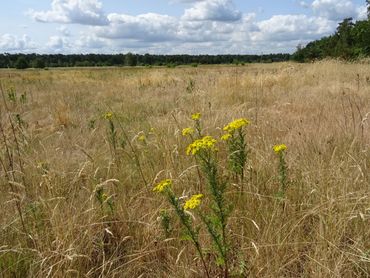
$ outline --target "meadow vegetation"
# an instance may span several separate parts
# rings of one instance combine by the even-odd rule
[[[126,68],[27,70],[0,70],[0,277],[370,277],[370,65],[324,61],[311,64],[280,63],[239,66],[209,66],[166,68]]]

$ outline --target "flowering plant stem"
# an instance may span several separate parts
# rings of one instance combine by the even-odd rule
[[[211,208],[215,217],[208,218],[203,216],[201,216],[214,243],[219,256],[219,264],[224,265],[224,277],[227,278],[229,273],[228,262],[228,245],[226,229],[228,217],[228,210],[224,196],[226,185],[225,183],[219,180],[216,162],[211,151],[205,151],[198,154],[197,158],[206,176],[213,201]]]
[[[279,195],[283,197],[285,195],[287,184],[287,176],[286,171],[287,173],[287,168],[284,155],[284,152],[279,152],[279,172],[280,186]]]
[[[166,192],[168,199],[170,203],[174,208],[176,213],[178,216],[182,225],[185,227],[187,235],[188,235],[191,241],[194,245],[198,253],[203,266],[205,271],[206,277],[209,278],[211,277],[209,273],[207,265],[204,258],[202,250],[201,245],[198,238],[198,233],[193,229],[192,225],[192,221],[188,214],[186,214],[183,208],[179,203],[178,199],[174,194],[171,189],[167,189]]]

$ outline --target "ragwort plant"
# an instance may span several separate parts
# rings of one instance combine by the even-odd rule
[[[205,225],[212,241],[215,250],[217,255],[216,264],[223,268],[223,276],[228,278],[229,272],[229,262],[228,257],[229,241],[226,230],[229,215],[231,210],[225,198],[224,194],[226,189],[227,183],[220,178],[218,167],[216,140],[210,136],[202,136],[201,121],[201,113],[195,113],[191,115],[191,119],[195,122],[194,128],[190,127],[183,129],[182,133],[184,136],[188,136],[192,139],[192,143],[187,147],[186,151],[187,155],[194,157],[200,167],[200,172],[198,168],[198,172],[199,176],[203,175],[207,181],[209,194],[207,195],[211,198],[210,209],[209,213],[202,213],[199,209],[197,212],[201,220]],[[242,133],[242,144],[245,148],[244,141],[244,133]],[[194,198],[200,195],[195,195],[188,201],[194,201]]]
[[[207,265],[203,254],[203,250],[201,244],[199,240],[199,227],[194,227],[192,219],[188,213],[187,214],[185,208],[194,208],[200,205],[200,197],[195,201],[188,203],[189,201],[183,206],[180,200],[176,196],[172,189],[173,183],[172,179],[165,179],[158,183],[153,189],[153,191],[165,195],[168,201],[172,206],[181,223],[184,228],[185,235],[184,238],[192,242],[199,256],[203,266],[206,277],[210,278],[211,277],[209,273]]]
[[[285,144],[281,144],[279,145],[275,145],[273,148],[274,152],[279,156],[279,165],[278,170],[279,174],[280,186],[277,196],[282,199],[285,198],[285,195],[287,187],[287,167],[285,159],[285,151],[287,150],[287,146]]]
[[[245,136],[244,127],[251,123],[246,119],[242,118],[233,121],[226,125],[223,129],[226,133],[220,138],[227,143],[229,156],[228,157],[230,170],[243,181],[244,177],[244,173],[245,165],[247,161],[247,155],[248,153],[246,149],[246,143]]]
[[[116,153],[117,143],[117,131],[114,124],[113,119],[113,113],[111,112],[106,112],[103,116],[104,119],[107,120],[108,124],[108,130],[109,142],[112,149],[112,153],[114,154]]]
[[[210,214],[200,214],[201,219],[205,225],[214,245],[217,255],[216,263],[223,268],[223,276],[228,278],[229,272],[229,266],[228,257],[229,245],[226,227],[227,229],[228,218],[231,210],[225,198],[225,192],[227,183],[219,177],[218,168],[216,140],[210,136],[206,136],[196,140],[187,147],[186,151],[187,155],[194,156],[202,171],[207,180],[209,195],[211,199],[210,210]]]

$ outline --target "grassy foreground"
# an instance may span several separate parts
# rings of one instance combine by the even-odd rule
[[[173,190],[181,203],[193,194],[204,193],[201,209],[208,214],[210,201],[205,178],[197,160],[185,153],[191,139],[182,135],[182,129],[194,125],[190,115],[199,111],[202,133],[217,139],[217,164],[220,179],[226,181],[225,198],[232,207],[227,224],[229,277],[370,277],[370,78],[369,65],[350,64],[329,61],[302,65],[289,63],[235,67],[221,67],[130,69],[73,69],[40,71],[32,70],[22,71],[0,70],[2,93],[0,103],[0,277],[206,277],[199,254],[190,241],[183,238],[183,228],[176,214],[164,197],[152,190],[157,183],[168,178],[173,180]],[[225,142],[220,139],[225,125],[238,118],[246,118],[252,123],[245,127],[247,158],[243,178],[230,172],[227,161],[228,151]],[[209,234],[195,211],[185,211],[195,225],[199,225],[199,239],[203,247],[203,259],[211,277],[225,276],[224,264],[216,262],[214,249]],[[279,159],[273,150],[273,145],[286,144],[286,188],[283,197],[279,196]]]

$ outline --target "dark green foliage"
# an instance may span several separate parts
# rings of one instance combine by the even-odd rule
[[[167,210],[163,210],[160,212],[160,216],[161,224],[164,234],[165,238],[169,238],[172,231],[171,222],[171,217],[168,211]]]
[[[136,55],[135,55],[131,53],[127,53],[125,56],[125,65],[128,66],[136,66],[137,64],[137,59]]]
[[[295,61],[302,62],[326,58],[340,58],[350,60],[370,56],[370,20],[366,20],[353,22],[352,18],[345,18],[338,26],[336,31],[333,35],[311,42],[305,47],[298,46],[297,50],[292,57]],[[370,3],[368,0],[368,12],[370,12]]]
[[[45,68],[45,61],[43,59],[39,58],[35,59],[32,63],[33,68],[38,68],[42,69]]]
[[[25,69],[29,67],[29,64],[27,58],[23,56],[19,56],[16,61],[15,60],[14,67],[17,69]]]
[[[239,64],[258,62],[278,62],[290,60],[291,54],[245,55],[162,55],[148,54],[142,55],[130,53],[124,54],[75,54],[71,55],[53,54],[18,54],[0,53],[0,68],[15,68],[17,64],[23,68],[31,66],[35,68],[62,67],[91,67],[114,66],[135,66],[139,65],[152,66],[167,66],[174,67],[178,65],[189,65],[195,67],[201,64],[230,64],[237,60]]]

